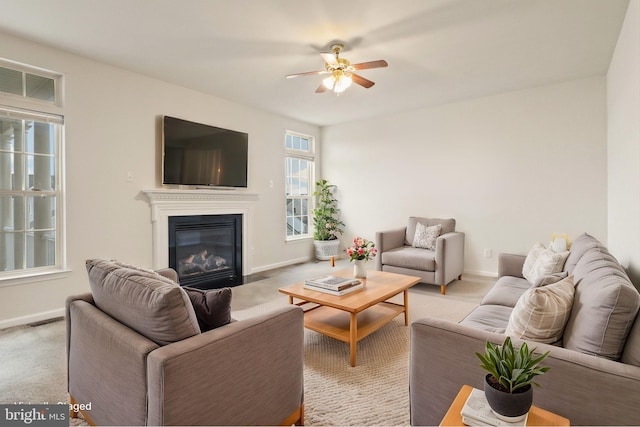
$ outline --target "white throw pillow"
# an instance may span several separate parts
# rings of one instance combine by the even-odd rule
[[[414,237],[413,246],[417,248],[423,248],[431,250],[435,250],[436,241],[440,234],[443,227],[439,224],[434,226],[428,227],[420,223],[416,223],[416,231]]]
[[[526,257],[523,265],[522,274],[524,278],[531,282],[531,273],[534,266],[540,254],[546,250],[545,246],[538,242],[533,246]]]
[[[538,283],[543,277],[562,272],[565,262],[569,255],[569,251],[558,253],[555,252],[551,249],[545,249],[538,257],[535,262],[527,279],[533,284]]]
[[[561,281],[541,287],[531,288],[525,291],[519,299],[510,316],[505,334],[513,337],[545,343],[555,343],[562,338],[563,332],[570,315],[575,293],[573,275]]]

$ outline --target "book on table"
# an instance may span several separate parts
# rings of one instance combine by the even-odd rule
[[[470,426],[526,426],[527,416],[521,421],[517,422],[508,422],[500,419],[494,414],[487,401],[483,390],[473,388],[461,411],[461,415],[463,423]]]
[[[304,285],[312,285],[319,288],[323,288],[335,291],[340,291],[349,288],[355,284],[361,284],[360,280],[352,278],[345,278],[328,275],[314,279],[306,280]]]
[[[358,290],[363,288],[365,286],[361,282],[357,281],[356,283],[353,283],[339,290],[335,290],[320,286],[315,286],[314,284],[306,282],[304,285],[304,288],[307,289],[325,293],[339,296],[347,294]]]

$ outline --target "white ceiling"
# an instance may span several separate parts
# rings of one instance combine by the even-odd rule
[[[630,0],[202,0],[2,0],[0,31],[19,36],[229,100],[322,126],[455,101],[606,73],[625,14]],[[315,94],[322,75],[285,79],[286,74],[324,69],[319,52],[328,50],[332,41],[342,41],[346,48],[342,56],[354,63],[384,59],[390,64],[388,68],[364,70],[359,73],[377,84],[369,89],[354,85],[338,97],[334,93]]]

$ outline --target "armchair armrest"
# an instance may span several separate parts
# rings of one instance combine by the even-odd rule
[[[465,234],[461,232],[451,232],[439,236],[436,241],[435,256],[436,267],[435,274],[435,280],[437,285],[444,286],[462,274],[464,266],[464,248]]]
[[[498,259],[498,277],[508,276],[512,276],[516,277],[523,278],[522,271],[524,263],[526,256],[513,254],[500,253]]]
[[[551,352],[542,364],[551,367],[550,372],[535,379],[542,386],[534,391],[534,404],[570,419],[572,425],[640,425],[640,413],[635,408],[637,404],[637,391],[640,387],[640,367],[625,364],[542,343],[528,342],[529,348],[537,348],[536,353]],[[484,373],[474,352],[484,352],[485,341],[501,344],[504,340],[504,335],[484,331],[441,319],[424,318],[411,323],[410,391],[411,425],[438,425],[463,383],[482,390]],[[522,340],[514,340],[514,345],[521,346]],[[594,385],[585,387],[585,382]]]
[[[229,324],[196,336],[159,348],[148,356],[148,397],[149,425],[210,425],[214,422],[219,425],[278,425],[303,404],[303,311],[298,306],[287,306],[267,314]]]
[[[376,261],[376,269],[380,271],[382,270],[382,265],[381,254],[385,251],[404,246],[406,231],[406,227],[376,232],[375,243],[379,253],[375,259]]]

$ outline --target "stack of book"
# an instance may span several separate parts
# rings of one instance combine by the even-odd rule
[[[527,419],[526,415],[522,421],[518,422],[509,422],[499,419],[492,411],[485,397],[484,391],[474,388],[473,388],[461,411],[462,422],[468,426],[526,426]]]
[[[349,278],[343,278],[330,275],[305,281],[304,288],[334,295],[343,295],[363,288],[363,284],[360,280]]]

